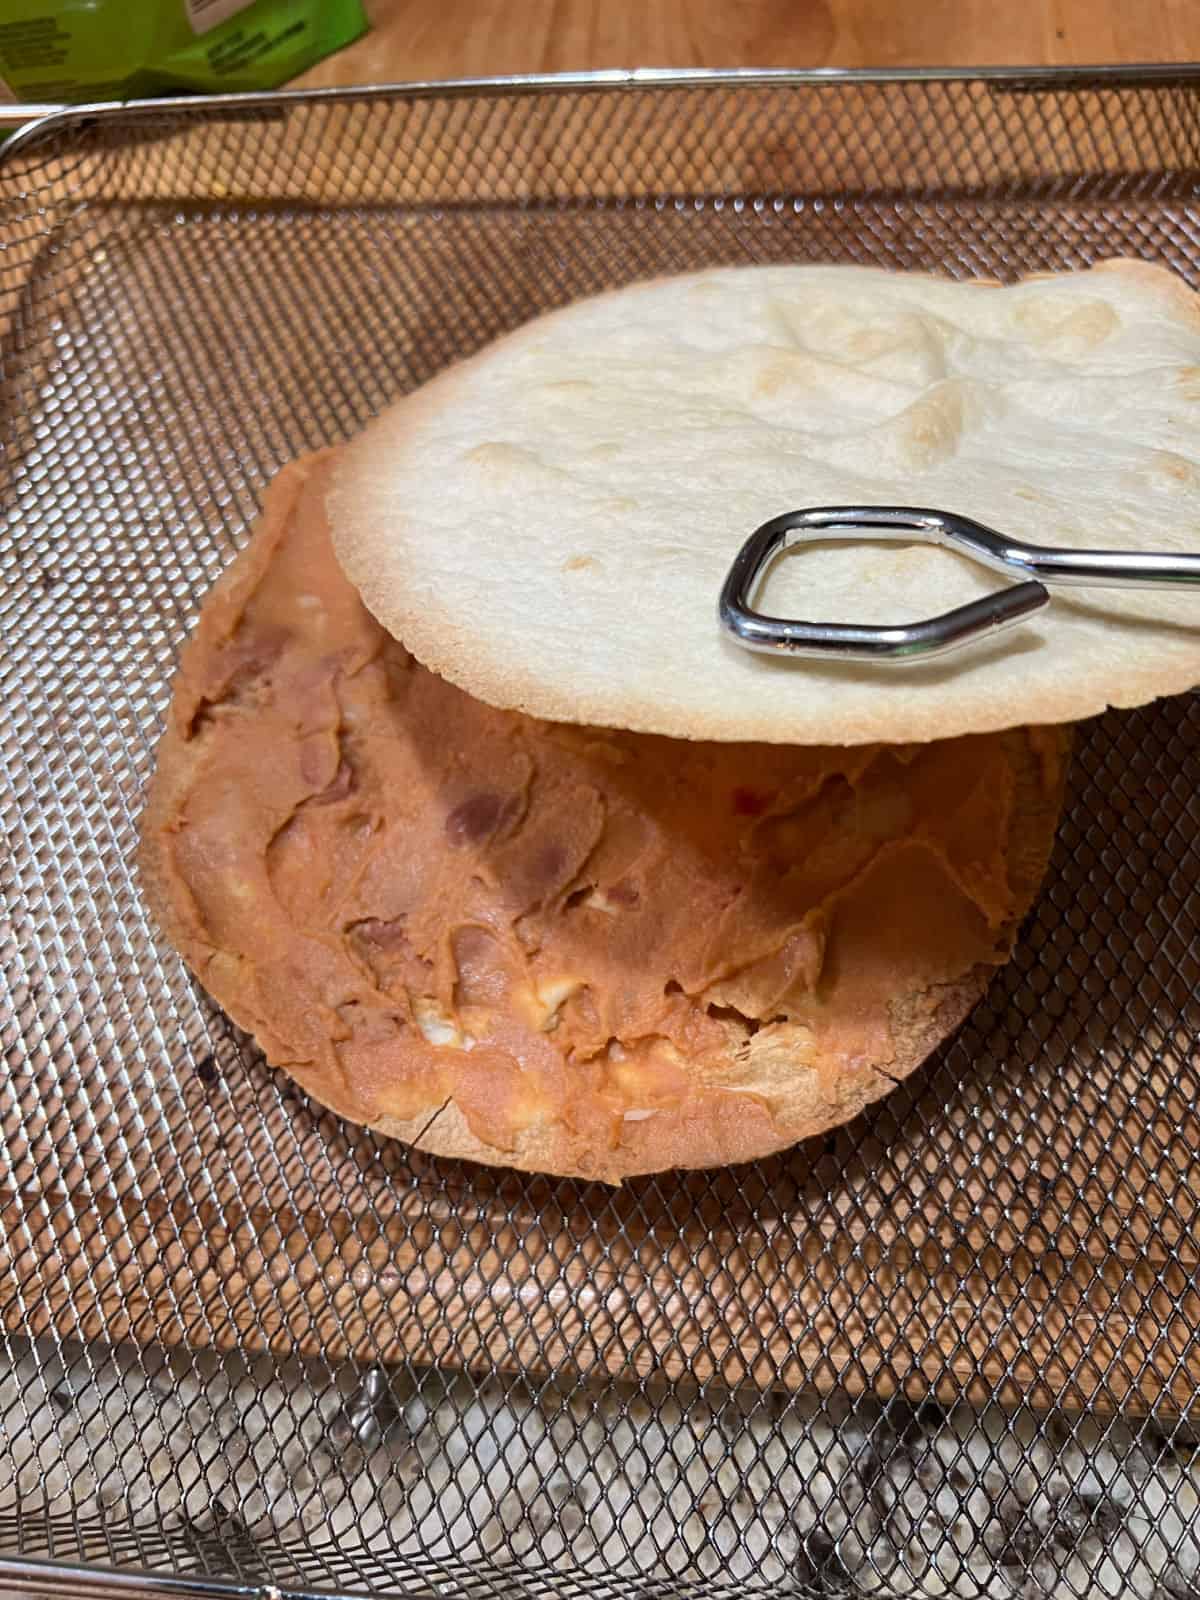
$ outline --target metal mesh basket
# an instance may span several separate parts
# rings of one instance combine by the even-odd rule
[[[958,1036],[904,1087],[844,1130],[749,1168],[636,1180],[619,1191],[434,1161],[335,1121],[274,1074],[197,988],[146,917],[132,868],[139,808],[178,650],[209,584],[243,539],[264,481],[289,457],[347,435],[390,398],[540,310],[602,287],[712,262],[838,260],[1006,278],[1123,253],[1159,260],[1200,283],[1200,77],[1177,69],[1059,76],[662,75],[318,94],[64,114],[11,141],[0,170],[2,420],[0,890],[0,1583],[270,1592],[387,1589],[413,1595],[1194,1594],[1200,1544],[1191,1437],[1200,1413],[1200,956],[1197,872],[1200,700],[1187,696],[1083,727],[1052,871],[1014,959]]]

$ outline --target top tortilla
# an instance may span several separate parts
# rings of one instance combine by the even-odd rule
[[[754,656],[720,633],[714,615],[721,582],[741,542],[765,520],[796,508],[853,503],[918,505],[964,514],[1017,538],[1058,546],[1183,551],[1200,550],[1200,315],[1195,297],[1165,268],[1116,260],[1093,269],[999,287],[845,266],[736,267],[650,282],[590,299],[538,319],[386,410],[346,449],[328,500],[337,555],[371,610],[424,664],[486,702],[544,717],[696,739],[838,744],[920,740],[1079,718],[1200,683],[1200,593],[1054,588],[1051,605],[1014,632],[935,661],[897,667]],[[762,610],[823,620],[901,623],[932,615],[1003,585],[1004,579],[942,549],[869,545],[809,548],[777,562],[758,601]]]

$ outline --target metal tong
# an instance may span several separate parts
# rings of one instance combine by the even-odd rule
[[[1024,544],[965,517],[937,510],[888,506],[814,508],[785,513],[763,524],[742,546],[722,586],[718,610],[720,625],[747,649],[762,653],[890,663],[940,655],[1014,627],[1051,601],[1046,585],[1152,588],[1200,586],[1200,555],[1121,551],[1069,550]],[[899,625],[817,622],[771,616],[755,610],[750,601],[769,564],[785,550],[799,544],[829,541],[924,542],[953,549],[986,567],[1022,581],[923,621]]]

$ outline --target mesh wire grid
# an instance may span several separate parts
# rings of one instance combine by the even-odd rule
[[[1200,1417],[1198,857],[1200,702],[1191,695],[1082,727],[1053,867],[1016,954],[966,1025],[910,1082],[846,1129],[749,1168],[636,1180],[619,1191],[432,1160],[337,1122],[269,1070],[190,979],[146,917],[132,867],[138,812],[178,650],[209,584],[243,540],[264,481],[297,452],[345,437],[390,398],[538,311],[601,287],[709,263],[834,259],[1004,279],[1123,253],[1163,261],[1200,284],[1198,78],[1177,74],[504,85],[354,93],[62,117],[14,144],[0,169],[3,493],[0,551],[2,1081],[0,1090],[0,1347],[12,1376],[0,1406],[0,1562],[5,1580],[52,1586],[71,1566],[280,1588],[481,1595],[830,1594],[830,1549],[851,1536],[850,1469],[823,1455],[827,1532],[784,1536],[818,1431],[853,1414],[867,1434],[897,1430],[897,1406],[964,1404],[1186,1443]],[[217,1418],[232,1384],[253,1378],[260,1424],[248,1465],[217,1446],[172,1453],[169,1436],[190,1417]],[[545,1417],[555,1450],[522,1479],[484,1396],[501,1386],[510,1418]],[[605,1463],[588,1506],[572,1504],[553,1463],[573,1449]],[[1053,1470],[1036,1423],[1010,1428],[1012,1481]],[[434,1444],[373,1450],[397,1412],[420,1401]],[[971,1593],[970,1552],[991,1535],[965,1500],[955,1592]],[[90,1429],[68,1441],[67,1391],[100,1391]],[[728,1469],[780,1509],[768,1528],[758,1502],[731,1508]],[[350,1451],[367,1498],[342,1491]],[[449,1449],[445,1416],[477,1420]],[[269,1495],[292,1508],[262,1532]],[[864,1586],[901,1582],[864,1562]]]

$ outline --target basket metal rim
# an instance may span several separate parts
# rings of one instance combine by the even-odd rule
[[[231,1579],[192,1577],[149,1569],[54,1561],[36,1558],[0,1558],[0,1597],[12,1588],[28,1590],[32,1587],[47,1595],[84,1593],[98,1597],[165,1595],[202,1600],[359,1600],[367,1591],[347,1589],[284,1588],[268,1584],[250,1584]],[[403,1600],[404,1590],[396,1589],[391,1592]]]
[[[1047,90],[1093,84],[1103,87],[1163,85],[1200,89],[1200,60],[1177,62],[1104,63],[1071,65],[928,66],[916,67],[699,68],[645,67],[378,82],[355,85],[92,102],[71,105],[23,104],[0,107],[0,128],[14,127],[0,150],[0,174],[26,146],[48,133],[83,123],[175,116],[188,120],[212,113],[231,115],[309,104],[470,97],[491,98],[571,92],[608,93],[624,91],[727,87],[750,88],[826,87],[939,82],[975,82]]]

